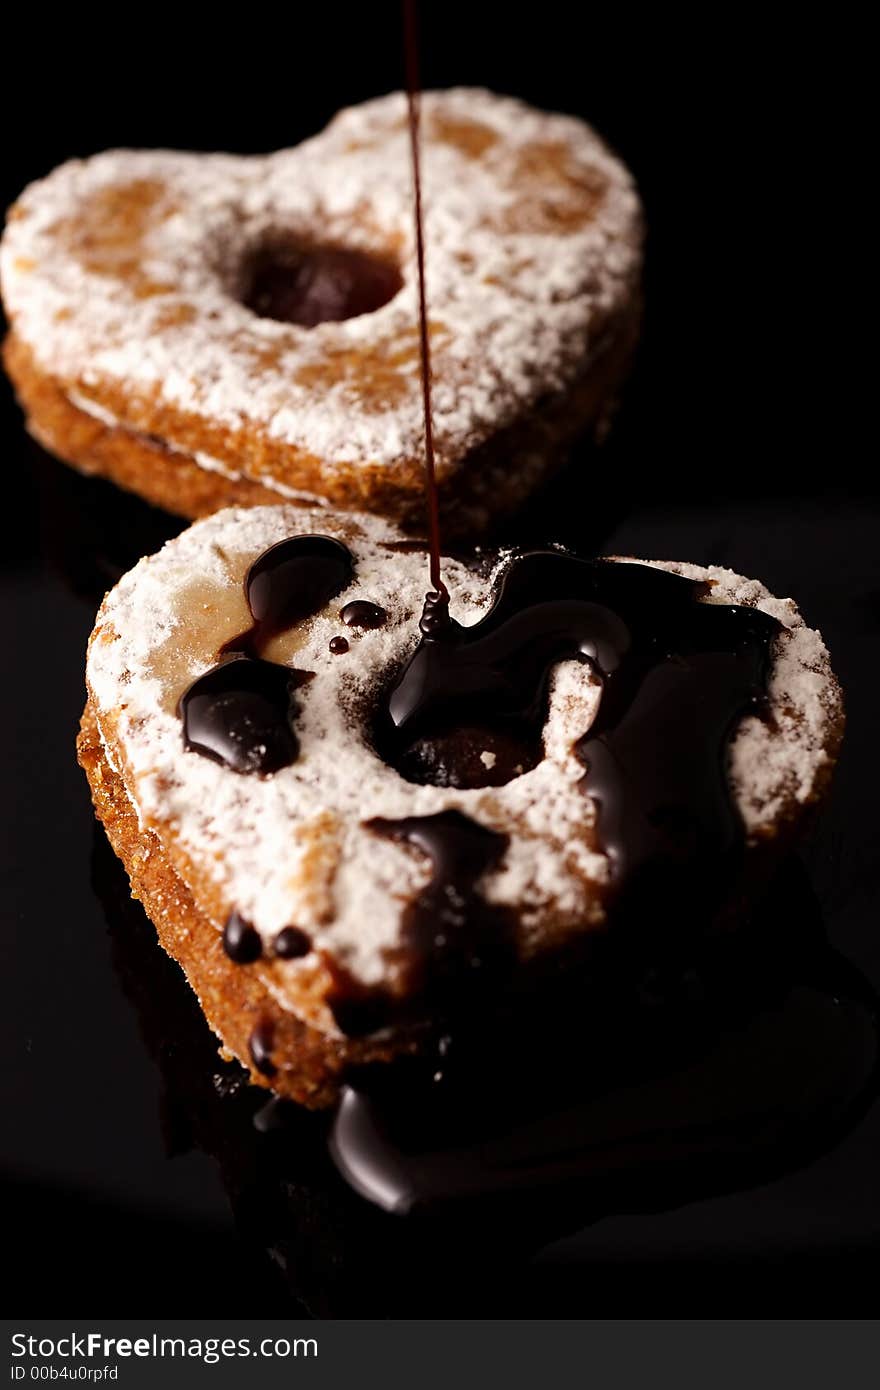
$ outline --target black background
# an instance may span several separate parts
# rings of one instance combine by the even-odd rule
[[[524,8],[449,4],[423,7],[424,84],[480,83],[588,117],[632,166],[645,196],[649,230],[646,334],[637,372],[606,456],[560,484],[509,533],[570,539],[583,547],[727,564],[793,596],[827,638],[848,698],[849,734],[830,808],[806,855],[833,944],[880,984],[874,729],[880,638],[879,504],[847,425],[860,380],[850,327],[861,289],[852,130],[830,83],[854,88],[859,36],[826,19],[814,30],[743,8],[645,18],[638,7],[619,7],[603,20],[557,3]],[[18,1284],[17,1307],[36,1313],[243,1314],[284,1309],[284,1287],[236,1231],[213,1161],[186,1144],[160,1104],[161,1082],[120,984],[91,874],[96,842],[85,782],[73,759],[85,644],[101,589],[176,524],[52,463],[27,439],[8,389],[1,403],[6,516],[2,554],[3,905],[2,958],[4,1245]],[[62,159],[118,144],[254,151],[289,145],[320,128],[339,106],[400,86],[402,65],[397,6],[343,6],[317,17],[263,7],[220,19],[203,10],[194,29],[184,13],[132,12],[99,33],[97,18],[18,20],[6,43],[4,203]],[[614,1217],[545,1252],[500,1293],[487,1285],[473,1312],[525,1315],[868,1313],[880,1269],[880,1120],[876,1108],[836,1150],[780,1182],[651,1217]]]

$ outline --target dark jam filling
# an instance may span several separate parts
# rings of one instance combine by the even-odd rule
[[[252,254],[243,269],[241,297],[243,303],[258,316],[311,328],[323,322],[340,321],[375,311],[390,301],[403,285],[400,269],[391,261],[356,250],[332,246],[308,246],[286,241],[262,246]]]

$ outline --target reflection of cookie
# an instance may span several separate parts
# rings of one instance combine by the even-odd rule
[[[477,895],[481,936],[467,963],[488,959],[501,930],[514,967],[576,949],[607,917],[613,866],[601,837],[581,746],[603,704],[601,679],[581,660],[561,660],[551,677],[543,737],[534,765],[493,786],[494,774],[511,754],[501,737],[470,761],[464,787],[410,782],[375,751],[377,701],[418,641],[418,616],[425,585],[425,557],[378,519],[275,507],[224,512],[193,527],[130,572],[104,601],[89,648],[87,705],[80,748],[100,816],[168,950],[181,961],[212,1025],[232,1052],[281,1091],[317,1105],[331,1099],[346,1060],[386,1055],[408,1044],[421,1016],[413,962],[413,911],[438,902],[426,830],[441,825],[454,863],[453,896],[438,905],[450,930],[460,932]],[[827,783],[843,726],[839,695],[820,636],[806,628],[792,603],[724,570],[617,562],[604,571],[656,579],[700,615],[762,610],[772,646],[764,717],[744,717],[729,748],[728,783],[754,863],[759,846],[785,842]],[[272,602],[261,584],[287,546],[260,558],[269,546],[296,535],[310,559],[257,653],[248,645],[249,614],[241,583],[249,567],[251,612]],[[493,575],[445,561],[454,617],[467,625],[477,622],[492,604]],[[349,1026],[353,1004],[380,1004],[372,1026]],[[687,886],[680,873],[676,897],[662,904],[663,914],[682,915]],[[712,586],[708,602],[689,584],[666,575],[669,569]],[[420,969],[442,968],[432,942]],[[502,554],[493,569],[507,575],[513,562]],[[596,773],[598,749],[586,760]],[[743,885],[736,870],[731,895]]]
[[[120,150],[69,163],[26,190],[10,214],[0,263],[4,301],[12,326],[5,357],[34,434],[54,452],[86,472],[101,473],[180,515],[199,516],[223,506],[296,498],[376,511],[405,522],[422,516],[421,413],[410,183],[404,97],[396,94],[341,113],[324,133],[296,149],[256,158]],[[462,530],[512,507],[533,489],[576,433],[601,424],[628,364],[638,326],[639,204],[628,173],[584,124],[477,90],[426,94],[423,127],[436,447],[442,503]]]

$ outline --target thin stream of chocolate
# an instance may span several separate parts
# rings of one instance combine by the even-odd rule
[[[432,380],[425,283],[425,268],[420,159],[420,83],[418,49],[418,36],[415,0],[403,0],[408,115],[414,199],[414,216],[418,278],[420,348],[420,366],[423,398],[426,494],[430,549],[429,572],[433,592],[426,600],[426,620],[430,610],[432,626],[436,626],[438,619],[447,610],[448,594],[441,575],[439,513],[434,452],[431,394]]]

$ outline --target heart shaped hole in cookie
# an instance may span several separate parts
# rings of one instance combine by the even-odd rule
[[[399,267],[391,260],[340,246],[307,244],[290,240],[275,240],[261,245],[250,253],[242,267],[240,300],[258,316],[311,328],[323,322],[339,321],[373,312],[389,302],[401,288],[403,281]]]

